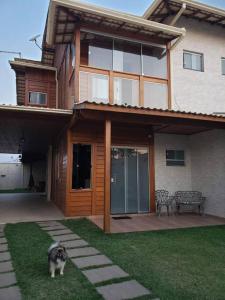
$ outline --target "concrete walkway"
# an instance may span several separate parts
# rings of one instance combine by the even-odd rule
[[[151,300],[151,292],[135,280],[131,280],[128,273],[124,271],[118,266],[113,264],[113,262],[107,257],[99,252],[96,248],[92,247],[84,240],[65,226],[58,222],[54,221],[47,222],[38,222],[39,226],[49,234],[54,241],[62,241],[62,243],[67,249],[68,255],[73,263],[93,285],[95,285],[97,292],[102,295],[103,298],[107,300],[114,300],[131,299],[147,295],[148,295]],[[116,283],[106,283],[112,280],[116,280]]]
[[[0,222],[3,224],[9,223],[41,221],[42,220],[47,220],[64,219],[63,215],[60,211],[52,202],[48,202],[44,194],[32,193],[19,193],[17,194],[0,194]]]
[[[9,254],[7,241],[4,234],[4,225],[0,225],[0,299],[3,300],[20,300],[22,299],[21,295],[20,290],[16,284],[17,284],[15,273],[13,270],[10,253]]]

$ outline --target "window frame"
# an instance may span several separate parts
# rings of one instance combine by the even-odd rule
[[[76,193],[84,192],[88,192],[93,191],[93,187],[94,169],[94,145],[88,141],[87,142],[83,141],[82,142],[76,141],[78,142],[73,142],[71,145],[71,163],[72,161],[71,168],[70,186],[70,191]],[[90,187],[88,188],[79,188],[77,189],[73,188],[73,149],[74,145],[81,145],[90,146],[91,148],[91,162],[90,179]]]
[[[225,71],[223,74],[223,61],[225,65],[225,57],[221,57],[221,72],[222,76],[225,76]]]
[[[33,91],[28,91],[28,105],[32,106],[36,106],[47,107],[48,105],[48,94],[47,92]],[[31,93],[42,94],[46,96],[46,99],[45,104],[39,104],[31,103],[30,100],[30,95]]]
[[[185,150],[177,149],[166,149],[166,167],[185,167],[186,165],[186,159]],[[167,159],[167,152],[169,151],[173,151],[174,153],[179,152],[183,152],[184,159],[175,159],[177,158],[171,159]],[[168,165],[168,162],[179,162],[177,161],[182,162],[184,163],[182,164],[178,164]]]
[[[190,70],[198,72],[204,72],[204,54],[200,52],[198,52],[187,50],[183,50],[183,69],[188,70]],[[201,58],[201,69],[199,70],[191,68],[185,66],[185,54],[196,55],[200,56]]]

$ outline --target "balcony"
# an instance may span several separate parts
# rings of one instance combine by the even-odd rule
[[[122,105],[138,106],[148,108],[168,109],[168,79],[161,79],[139,75],[135,75],[127,73],[104,70],[95,68],[88,66],[80,66],[79,91],[79,102],[87,101],[99,103],[106,103]]]

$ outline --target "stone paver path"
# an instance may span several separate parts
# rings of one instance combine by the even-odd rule
[[[147,295],[151,298],[151,292],[135,280],[131,280],[128,274],[122,270],[119,266],[113,264],[113,263],[109,258],[102,254],[96,249],[90,246],[86,241],[82,239],[65,226],[56,221],[45,222],[37,222],[41,228],[49,234],[54,241],[61,241],[63,245],[67,248],[67,252],[69,257],[76,267],[78,267],[86,277],[92,284],[99,284],[96,287],[97,292],[102,295],[103,298],[107,300],[114,300],[131,299]],[[106,282],[110,280],[119,280],[122,282],[111,284]]]
[[[0,235],[1,233],[0,240],[0,299],[3,300],[20,300],[22,299],[19,287],[16,285],[17,283],[15,272],[13,270],[10,253],[9,254],[7,241],[4,234],[4,226],[0,224]]]

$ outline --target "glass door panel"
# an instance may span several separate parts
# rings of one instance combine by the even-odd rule
[[[139,212],[149,212],[149,161],[147,148],[146,150],[142,149],[143,150],[137,150],[138,154],[138,188],[139,208]]]
[[[114,214],[121,214],[125,213],[125,149],[119,148],[113,148],[111,158],[112,156],[111,163],[111,213]]]
[[[136,149],[126,149],[126,212],[129,213],[137,213],[138,211],[138,205],[137,184],[137,153]]]

